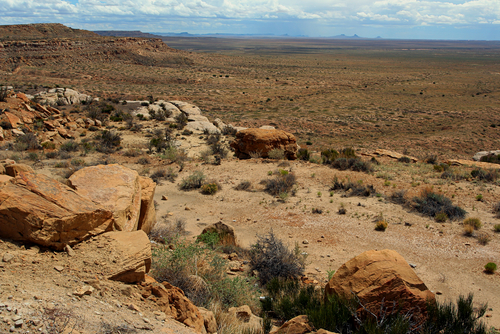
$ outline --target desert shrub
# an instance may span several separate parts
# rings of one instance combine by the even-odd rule
[[[235,188],[235,190],[243,190],[247,191],[251,190],[252,187],[251,182],[247,181],[241,181]]]
[[[333,149],[326,149],[328,150],[324,150],[321,152],[322,162],[325,164],[330,164],[339,157],[339,152]]]
[[[2,86],[4,87],[0,87],[0,102],[5,102],[7,97],[8,97],[8,90],[7,86]]]
[[[150,177],[155,183],[159,184],[163,183],[160,181],[164,180],[167,180],[173,183],[176,179],[178,175],[174,170],[174,169],[170,167],[167,169],[162,168],[158,169],[150,175]]]
[[[412,161],[409,157],[405,156],[401,157],[397,159],[398,162],[407,163],[411,163]]]
[[[188,117],[183,113],[181,113],[175,117],[175,120],[179,129],[182,129],[187,125],[188,121]]]
[[[449,219],[448,218],[447,214],[443,212],[439,212],[439,214],[438,212],[434,218],[436,222],[444,223],[445,222]]]
[[[142,157],[137,160],[137,163],[143,165],[147,165],[151,163],[148,157]]]
[[[77,144],[74,140],[70,140],[61,144],[60,148],[59,149],[60,151],[69,152],[75,152],[79,150],[78,142]]]
[[[250,157],[253,159],[258,159],[262,157],[262,151],[251,151],[253,152],[249,152]]]
[[[475,230],[479,230],[481,228],[482,224],[481,220],[478,218],[474,218],[470,217],[470,218],[465,219],[463,223],[464,226],[468,226],[466,225],[472,226]]]
[[[16,138],[15,143],[15,149],[18,151],[33,150],[37,150],[43,148],[40,144],[36,135],[30,132],[20,136]]]
[[[486,326],[480,319],[485,313],[487,309],[487,305],[481,305],[476,308],[473,304],[473,295],[469,293],[468,298],[460,295],[457,300],[456,305],[451,302],[445,303],[435,302],[437,303],[429,303],[427,307],[427,320],[423,325],[420,333],[429,334],[448,333],[453,334],[457,333],[480,334],[488,334]]]
[[[469,178],[470,178],[470,174],[454,170],[448,170],[444,169],[446,170],[441,174],[441,178],[444,179],[449,179],[455,181],[465,180]]]
[[[477,237],[478,242],[482,245],[487,245],[491,240],[490,234],[482,232],[484,233],[479,233]]]
[[[300,160],[309,161],[310,157],[310,152],[306,149],[302,148],[298,150],[297,154],[297,158]]]
[[[280,173],[279,175],[272,179],[265,180],[265,191],[271,195],[276,196],[282,193],[286,193],[290,192],[296,183],[296,178],[294,174],[290,173],[284,175]]]
[[[448,164],[444,163],[440,163],[438,164],[434,164],[433,169],[438,172],[448,171],[450,167]],[[448,177],[444,177],[442,178],[446,178]]]
[[[481,157],[480,161],[483,162],[495,163],[500,164],[500,155],[491,154],[489,155],[488,155]]]
[[[114,132],[106,130],[104,130],[99,134],[95,137],[96,143],[96,150],[103,153],[110,153],[115,151],[119,147],[121,143],[121,139],[122,139],[120,135]]]
[[[343,191],[349,196],[358,196],[367,197],[375,194],[376,192],[373,185],[369,185],[365,186],[359,183],[350,182],[344,183],[341,181],[339,181],[337,177],[334,177],[333,183],[329,189],[329,191]]]
[[[172,222],[167,219],[167,216],[163,216],[161,221],[154,225],[149,234],[150,239],[160,243],[170,244],[176,240],[181,236],[188,234],[185,229],[186,223],[185,219],[181,218],[177,218]]]
[[[370,162],[361,160],[357,158],[340,158],[336,159],[330,163],[331,167],[340,170],[349,170],[369,173],[373,171],[373,167]]]
[[[123,152],[123,154],[124,156],[129,157],[137,157],[143,154],[142,153],[139,149],[129,149]]]
[[[72,159],[71,161],[71,165],[76,166],[85,166],[86,164],[84,160],[82,159]]]
[[[226,135],[235,136],[237,132],[237,129],[232,126],[230,126],[226,125],[222,130],[222,134],[228,136]]]
[[[497,202],[493,207],[493,213],[494,213],[496,218],[500,218],[500,202]]]
[[[250,266],[252,270],[256,270],[258,273],[259,280],[262,285],[265,285],[274,278],[297,279],[304,273],[304,264],[302,259],[293,251],[286,247],[282,240],[278,239],[272,230],[267,234],[262,236],[258,235],[256,244],[252,245],[250,253]]]
[[[166,281],[182,289],[186,295],[195,305],[207,307],[215,303],[221,303],[224,308],[246,304],[253,308],[257,304],[252,296],[256,293],[251,279],[229,278],[225,275],[226,269],[225,260],[203,243],[192,243],[177,239],[171,246],[161,245],[153,249],[153,260],[154,277],[159,281]]]
[[[375,224],[375,230],[380,231],[385,231],[387,229],[388,225],[388,223],[384,220],[378,220]]]
[[[58,156],[58,152],[56,151],[49,151],[51,152],[46,152],[45,154],[46,158],[51,159],[53,159],[57,157]]]
[[[408,201],[407,202],[406,194],[406,190],[400,190],[394,192],[389,196],[389,200],[395,204],[406,205]]]
[[[47,141],[41,144],[41,145],[43,149],[53,149],[51,150],[55,149],[56,146],[55,143]]]
[[[500,233],[500,224],[495,224],[494,227],[494,231],[498,233]]]
[[[213,144],[212,143],[211,148],[212,154],[219,158],[220,159],[224,159],[227,157],[228,151],[224,145],[223,143],[218,142]]]
[[[426,190],[418,197],[414,197],[413,201],[415,209],[420,213],[434,218],[438,213],[444,213],[448,216],[450,220],[462,219],[467,212],[463,209],[458,206],[453,205],[450,199],[441,194],[436,194],[430,190]]]
[[[180,189],[185,190],[191,190],[201,188],[202,185],[205,178],[205,175],[200,171],[196,171],[190,175],[182,180],[180,184]]]
[[[499,170],[486,170],[486,171],[480,168],[471,171],[471,176],[476,179],[482,181],[490,182],[494,182],[500,177],[500,173]]]
[[[474,227],[470,225],[464,225],[463,227],[464,235],[467,236],[472,237],[474,234]]]
[[[490,262],[486,264],[485,267],[484,266],[486,272],[491,274],[495,273],[495,272],[497,269],[497,265],[494,263],[492,262]]]
[[[208,182],[210,183],[206,183],[201,186],[201,192],[202,194],[211,195],[215,194],[217,192],[221,189],[220,185],[216,182]]]
[[[424,162],[428,164],[436,165],[437,163],[437,155],[429,155],[425,157]]]
[[[103,113],[102,109],[100,108],[95,104],[91,104],[86,106],[84,110],[85,110],[87,118],[89,118],[93,120],[98,120],[104,124],[107,120],[108,119],[108,115],[107,113]]]
[[[285,153],[284,149],[273,148],[275,149],[271,149],[268,153],[268,157],[271,159],[278,160],[284,160],[285,158]]]
[[[35,152],[31,152],[29,153],[27,158],[32,161],[37,161],[38,159],[39,158],[37,153]]]

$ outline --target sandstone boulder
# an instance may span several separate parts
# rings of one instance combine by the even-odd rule
[[[202,231],[201,235],[208,233],[217,233],[219,236],[219,243],[223,245],[230,245],[237,246],[237,240],[234,229],[232,226],[219,221],[219,222],[213,224],[208,226]]]
[[[5,174],[9,175],[9,176],[13,177],[17,176],[20,172],[27,172],[34,173],[34,171],[30,166],[23,164],[7,164],[9,165],[5,165]]]
[[[109,279],[129,283],[133,283],[143,281],[146,273],[150,270],[152,258],[150,238],[142,231],[127,232],[119,231],[105,233],[97,237],[97,243],[101,242],[106,245],[106,251],[102,259],[98,260],[102,267],[104,273]]]
[[[141,201],[141,191],[140,178],[137,172],[123,166],[116,164],[110,165],[101,165],[84,168],[74,173],[69,179],[71,186],[80,194],[103,206],[107,210],[112,212],[115,219],[115,229],[122,231],[133,231],[137,230],[140,215]]]
[[[274,130],[249,128],[237,132],[235,141],[231,145],[235,150],[235,155],[239,158],[245,159],[250,157],[250,152],[260,152],[261,156],[265,158],[268,157],[268,153],[273,149],[283,149],[288,160],[289,159],[296,159],[296,154],[298,149],[295,137],[291,134],[281,130]]]
[[[186,297],[181,289],[173,286],[167,282],[159,283],[154,282],[152,283],[142,283],[141,289],[142,291],[142,297],[155,301],[160,311],[191,328],[202,334],[207,333],[203,316],[195,305]]]
[[[403,157],[405,157],[409,158],[411,162],[415,163],[418,162],[418,159],[414,157],[401,154],[397,152],[383,149],[377,149],[376,151],[371,154],[371,156],[381,156],[388,157],[394,159],[399,159]]]
[[[20,172],[16,177],[4,183],[0,183],[0,236],[15,240],[28,241],[60,250],[66,245],[72,245],[80,242],[90,237],[112,229],[114,220],[111,212],[104,209],[65,185],[44,175],[25,172]]]
[[[195,132],[204,132],[208,131],[208,132],[213,134],[218,133],[220,133],[220,131],[217,127],[207,120],[208,121],[189,121],[187,125],[185,127],[186,130],[189,130]]]
[[[325,288],[326,296],[335,294],[351,298],[353,293],[357,296],[362,304],[369,310],[375,314],[379,314],[382,301],[387,311],[391,311],[394,303],[398,303],[403,313],[412,312],[415,319],[425,320],[426,314],[426,303],[435,301],[435,296],[418,277],[402,256],[395,251],[388,249],[379,251],[372,250],[362,253],[341,266],[333,276]],[[360,305],[358,312],[363,315],[363,310]]]
[[[137,230],[143,230],[148,235],[156,223],[156,210],[154,204],[154,196],[156,187],[156,183],[150,178],[146,177],[140,177],[141,193],[141,200],[140,213]]]
[[[83,101],[88,102],[92,100],[90,96],[78,92],[72,89],[66,88],[55,88],[49,90],[45,92],[41,92],[35,95],[38,101],[43,104],[47,104],[51,105],[62,104],[68,105],[81,103]]]
[[[202,307],[198,307],[199,311],[202,316],[204,320],[205,330],[206,328],[207,333],[212,334],[217,332],[217,323],[213,312],[208,310],[207,309]]]
[[[201,115],[201,111],[199,107],[183,101],[170,101],[170,103],[174,105],[189,117],[189,116],[196,115]]]
[[[238,324],[238,328],[240,328],[242,332],[246,332],[258,334],[263,333],[262,327],[263,319],[254,315],[251,310],[249,306],[244,305],[242,306],[229,308],[228,313],[229,318],[231,323]]]
[[[280,327],[276,330],[270,332],[270,334],[301,334],[312,333],[313,327],[309,322],[307,315],[300,315],[286,322]]]

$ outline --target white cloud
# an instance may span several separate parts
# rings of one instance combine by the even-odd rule
[[[70,23],[79,28],[95,29],[93,25],[105,25],[111,29],[142,29],[147,26],[152,31],[172,30],[175,25],[185,30],[189,28],[188,22],[194,22],[195,27],[208,29],[222,27],[229,29],[232,24],[239,29],[245,29],[245,25],[237,22],[245,21],[248,27],[253,20],[255,27],[260,21],[279,24],[284,20],[315,22],[319,25],[330,26],[334,25],[346,27],[361,24],[376,27],[393,26],[397,29],[424,26],[444,26],[455,27],[471,25],[483,26],[498,29],[497,25],[500,20],[500,0],[494,0],[312,0],[308,1],[298,0],[22,0],[0,0],[0,14],[3,24],[43,22],[53,22]],[[153,22],[157,23],[156,30]]]

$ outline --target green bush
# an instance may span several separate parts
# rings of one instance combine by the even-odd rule
[[[485,265],[485,270],[486,272],[491,274],[495,273],[495,272],[497,269],[497,265],[494,263],[490,262]]]
[[[405,156],[398,158],[397,162],[398,160],[398,162],[407,163],[411,163],[412,161],[409,157]]]
[[[447,214],[443,212],[439,212],[439,214],[438,212],[434,218],[436,222],[444,223],[445,222],[449,219],[448,218]]]
[[[346,192],[347,196],[360,196],[367,197],[375,194],[376,190],[374,189],[373,185],[369,185],[365,186],[359,183],[355,183],[351,181],[344,183],[341,181],[339,181],[337,177],[334,177],[333,183],[329,189],[329,191],[342,191]]]
[[[281,160],[285,159],[285,153],[284,149],[283,149],[273,148],[275,149],[271,149],[268,153],[268,156],[270,159]]]
[[[209,182],[211,183],[206,183],[201,186],[201,190],[202,194],[211,195],[215,194],[216,192],[220,190],[220,185],[216,182]]]
[[[274,278],[297,279],[304,273],[304,263],[297,253],[287,248],[282,240],[278,239],[272,231],[267,234],[262,236],[257,235],[257,243],[252,246],[250,253],[250,266],[252,270],[256,270],[260,281],[262,285],[265,285]]]
[[[180,184],[180,189],[183,190],[190,190],[197,189],[201,188],[202,185],[205,178],[206,178],[202,171],[196,171],[195,172],[182,180]]]
[[[241,181],[235,188],[235,190],[240,190],[250,191],[252,187],[251,182],[247,181]]]
[[[478,218],[474,218],[470,217],[470,218],[465,219],[463,223],[464,226],[471,226],[475,229],[473,230],[478,230],[481,228],[482,224],[481,220]]]
[[[122,139],[120,135],[111,131],[105,130],[99,134],[95,137],[96,143],[96,147],[97,151],[104,153],[111,153],[115,151],[116,149],[120,147]]]
[[[494,231],[498,233],[500,233],[500,224],[495,224],[494,227]]]
[[[34,134],[30,132],[16,138],[15,143],[15,149],[18,151],[33,150],[37,150],[42,148],[35,134]]]
[[[277,196],[282,193],[286,193],[290,192],[296,183],[296,178],[294,174],[290,173],[285,175],[280,174],[275,177],[276,178],[265,180],[265,192],[269,193],[270,195]]]
[[[448,216],[450,220],[455,220],[463,218],[467,212],[463,209],[458,206],[453,205],[450,199],[441,194],[437,194],[429,190],[427,190],[422,193],[420,197],[414,197],[413,201],[415,209],[420,213],[434,218],[439,213],[444,213]]]
[[[375,224],[375,230],[380,231],[385,231],[387,229],[388,225],[388,223],[384,220],[378,220]]]
[[[486,171],[480,168],[479,169],[475,169],[471,171],[471,176],[476,179],[482,181],[491,182],[495,182],[499,177],[500,179],[500,174],[499,170],[488,170]]]
[[[302,148],[298,150],[297,157],[300,160],[309,161],[310,157],[310,152],[306,149]]]
[[[168,169],[160,168],[158,169],[150,175],[150,178],[156,183],[160,185],[162,180],[167,180],[173,183],[176,179],[178,175],[173,169],[173,168],[169,167]]]
[[[74,140],[70,140],[61,144],[60,149],[60,151],[69,152],[75,152],[79,150],[78,142],[77,144]]]

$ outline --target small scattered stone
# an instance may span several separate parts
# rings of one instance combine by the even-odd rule
[[[54,269],[59,272],[62,272],[64,269],[64,267],[62,266],[55,266]]]
[[[442,292],[440,291],[436,291],[436,295],[442,295]]]
[[[412,263],[409,263],[410,267],[415,268],[416,268],[416,265]]]
[[[306,239],[301,242],[304,244],[309,244],[309,241]]]
[[[14,325],[17,329],[18,328],[22,327],[23,323],[24,323],[22,319],[20,319],[16,321],[15,320]]]
[[[465,243],[465,246],[470,246],[470,243]]]
[[[143,321],[148,324],[152,323],[151,322],[149,319],[145,318],[143,318]]]
[[[161,200],[165,201],[168,200],[168,197],[164,195],[162,195]]]
[[[406,221],[404,225],[407,226],[411,226],[414,224],[407,222]]]
[[[8,263],[9,263],[14,259],[14,255],[10,253],[5,253],[3,256],[2,261]]]
[[[81,287],[76,289],[73,293],[75,295],[79,297],[81,297],[84,295],[91,295],[94,290],[95,290],[92,286],[88,285]]]
[[[68,245],[66,245],[65,248],[65,250],[68,255],[68,256],[72,257],[76,255],[75,251]]]
[[[191,209],[190,208],[186,206],[185,209],[185,211],[190,211]]]
[[[138,312],[142,312],[141,311],[135,304],[132,303],[128,305],[128,309]]]
[[[11,332],[15,332],[15,327],[13,326],[11,326],[9,330]]]

